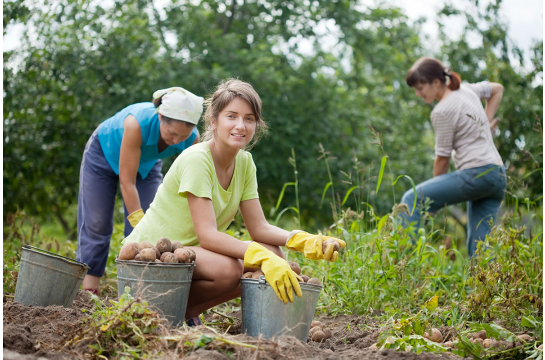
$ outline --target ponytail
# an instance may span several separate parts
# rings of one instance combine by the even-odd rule
[[[461,78],[459,74],[453,71],[449,71],[448,75],[447,73],[446,75],[450,81],[448,83],[448,85],[447,85],[450,90],[458,90],[460,87],[461,82]]]

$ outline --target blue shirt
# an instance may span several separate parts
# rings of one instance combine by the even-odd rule
[[[141,156],[138,171],[143,179],[148,175],[158,159],[165,158],[180,153],[187,148],[192,145],[196,138],[198,131],[196,126],[188,139],[176,145],[169,146],[161,152],[158,151],[158,143],[160,136],[160,122],[154,105],[150,102],[132,104],[125,108],[99,125],[98,132],[99,141],[107,161],[115,173],[119,175],[119,167],[120,149],[124,131],[124,120],[129,115],[133,115],[140,125],[142,136]]]

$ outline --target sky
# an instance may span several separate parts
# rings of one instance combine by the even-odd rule
[[[508,35],[524,52],[527,59],[531,47],[536,41],[543,39],[543,0],[503,0],[501,11],[502,16],[509,26]],[[449,0],[386,0],[385,3],[402,8],[408,16],[410,21],[414,21],[423,15],[427,20],[423,27],[423,38],[426,34],[430,38],[426,45],[433,53],[439,49],[439,45],[436,40],[438,31],[436,13]],[[24,30],[23,25],[8,26],[7,34],[3,37],[3,51],[12,50],[20,46],[20,39]],[[446,21],[446,30],[455,38],[460,35],[463,25],[462,19],[450,18]],[[327,26],[321,30],[331,35],[333,41],[335,31],[334,26]],[[378,0],[360,0],[363,6],[377,4]],[[456,0],[456,7],[468,5],[470,0]],[[490,0],[480,0],[481,6],[485,6]],[[307,45],[301,42],[300,50],[304,50]],[[155,3],[168,2],[164,0],[159,0]]]

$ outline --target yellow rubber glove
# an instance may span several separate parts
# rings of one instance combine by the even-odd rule
[[[135,228],[136,226],[144,216],[144,213],[142,209],[139,209],[130,214],[129,214],[127,218],[132,227]]]
[[[326,248],[325,253],[323,250],[323,242],[327,240],[332,240],[338,243],[339,247],[342,248],[346,247],[346,243],[342,240],[332,237],[324,236],[321,234],[317,235],[313,235],[303,231],[297,231],[295,234],[291,235],[286,244],[286,246],[289,250],[296,251],[303,253],[306,258],[314,260],[319,260],[323,259],[327,261],[335,262],[338,257],[338,251],[335,250],[335,242],[330,241]]]
[[[244,267],[255,268],[261,268],[266,280],[281,300],[285,303],[294,301],[293,289],[299,298],[303,295],[298,281],[296,273],[292,270],[287,262],[280,257],[256,242],[252,242],[249,246],[244,256]]]

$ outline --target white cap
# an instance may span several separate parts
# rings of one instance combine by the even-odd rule
[[[162,97],[161,105],[157,108],[157,112],[164,116],[174,119],[188,122],[197,125],[203,111],[203,98],[195,95],[192,93],[180,87],[174,87],[166,89],[158,90],[153,94],[153,98],[156,99]]]

